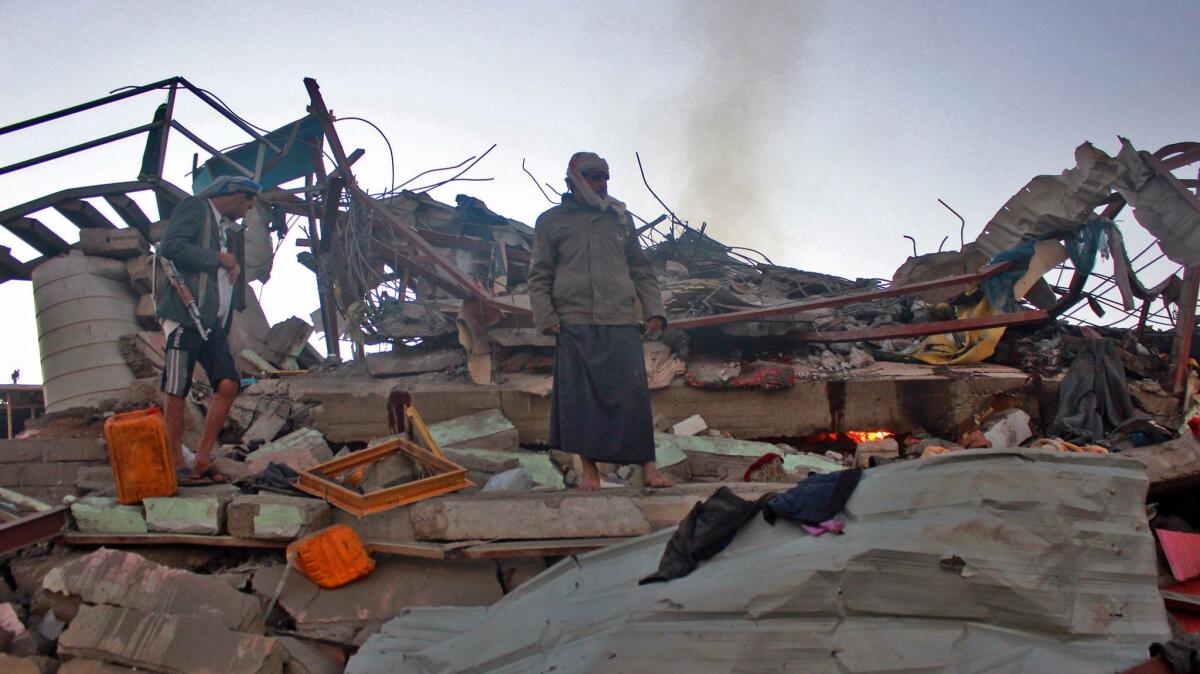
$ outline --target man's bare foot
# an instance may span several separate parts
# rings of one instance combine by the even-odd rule
[[[600,490],[602,486],[599,470],[594,461],[586,457],[580,456],[583,471],[583,478],[578,486],[581,491],[593,491]]]
[[[649,488],[668,488],[674,486],[673,482],[661,474],[658,470],[655,462],[647,462],[642,465],[645,485]]]

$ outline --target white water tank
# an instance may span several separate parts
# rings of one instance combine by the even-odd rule
[[[135,377],[121,353],[119,337],[141,330],[136,319],[138,297],[130,286],[124,261],[86,255],[74,249],[69,255],[51,258],[35,268],[32,277],[46,409],[48,413],[79,407],[94,407],[103,400],[117,397],[130,386]]]

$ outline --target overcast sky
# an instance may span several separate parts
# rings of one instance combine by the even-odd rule
[[[633,153],[641,153],[652,186],[675,211],[727,244],[758,249],[776,263],[848,277],[888,277],[913,251],[904,234],[916,237],[919,253],[958,246],[958,221],[936,202],[939,196],[965,216],[969,242],[1009,197],[1035,175],[1073,167],[1073,150],[1085,139],[1113,154],[1120,134],[1147,151],[1176,141],[1199,140],[1200,2],[736,2],[393,2],[317,3],[31,2],[0,0],[0,126],[105,95],[114,88],[181,75],[216,94],[254,124],[273,129],[304,114],[307,100],[301,79],[313,75],[335,115],[365,117],[381,127],[394,147],[397,183],[429,168],[453,164],[496,143],[498,148],[467,176],[495,181],[449,184],[432,195],[449,203],[462,191],[481,198],[495,211],[531,224],[548,204],[521,170],[522,158],[540,179],[560,185],[567,157],[576,150],[593,150],[610,159],[610,191],[648,219],[663,211],[642,185]],[[62,188],[137,178],[143,141],[131,140],[0,178],[0,209]],[[0,139],[0,166],[147,122],[163,95],[150,94]],[[40,380],[30,283],[0,284],[8,326],[0,338],[0,372],[21,368],[23,384]],[[308,314],[317,304],[312,277],[295,263],[291,241],[281,248],[274,277],[261,294],[271,320]],[[347,120],[337,125],[347,147],[367,150],[354,170],[367,190],[386,190],[393,180],[387,146],[370,126]],[[175,117],[219,148],[246,140],[239,130],[189,97],[183,97]],[[186,188],[194,145],[175,135],[166,177]],[[4,230],[0,242],[25,261],[35,253]],[[78,231],[49,215],[44,221],[71,242]]]

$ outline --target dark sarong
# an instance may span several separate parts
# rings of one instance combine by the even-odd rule
[[[643,463],[655,460],[652,416],[640,329],[631,325],[563,325],[556,341],[554,377],[550,421],[550,446],[597,461],[612,463]]]

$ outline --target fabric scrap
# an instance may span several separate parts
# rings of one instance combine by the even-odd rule
[[[819,525],[840,513],[860,481],[862,473],[860,468],[829,473],[812,475],[784,493],[772,497],[766,504],[763,517],[772,525],[779,516],[805,524]]]
[[[686,576],[696,569],[701,561],[707,560],[725,549],[734,538],[739,529],[762,510],[765,504],[775,494],[767,494],[753,502],[741,498],[727,487],[721,487],[711,496],[703,502],[696,504],[667,543],[657,572],[639,581],[639,585],[668,581]]]

